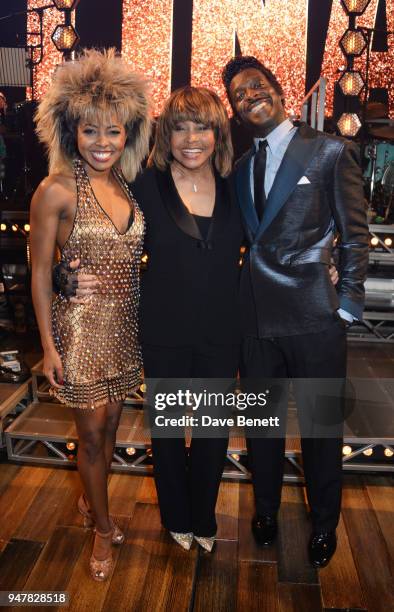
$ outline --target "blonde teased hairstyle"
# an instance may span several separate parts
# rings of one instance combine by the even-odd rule
[[[158,119],[156,129],[154,146],[148,162],[150,166],[154,165],[161,170],[165,170],[173,159],[171,153],[171,133],[179,122],[186,121],[191,121],[209,126],[214,130],[215,138],[214,164],[220,175],[224,177],[230,173],[232,166],[233,152],[229,121],[225,107],[218,96],[212,91],[206,88],[186,86],[173,92],[166,102],[162,113]]]
[[[90,123],[99,120],[109,120],[112,115],[125,126],[127,137],[125,148],[119,161],[119,165],[127,181],[131,182],[139,171],[141,163],[148,153],[151,127],[150,106],[147,90],[147,83],[143,77],[133,71],[116,53],[113,48],[102,52],[95,50],[85,50],[77,60],[63,63],[56,71],[51,86],[40,103],[35,116],[37,133],[40,140],[46,147],[49,159],[49,173],[60,172],[69,170],[73,161],[79,154],[77,146],[77,125],[81,121]]]

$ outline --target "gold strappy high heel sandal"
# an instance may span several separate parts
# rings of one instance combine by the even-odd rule
[[[110,575],[112,571],[113,567],[113,562],[112,553],[111,551],[109,557],[103,560],[99,560],[95,558],[93,553],[92,553],[89,564],[91,576],[94,580],[102,582],[106,580]],[[109,532],[105,533],[98,532],[96,529],[95,533],[95,537],[107,538],[111,538],[113,535],[113,531],[112,528]]]
[[[91,511],[86,500],[84,493],[82,493],[78,500],[77,504],[78,512],[82,515],[84,520],[83,524],[85,528],[90,528],[94,527],[95,522]]]
[[[117,524],[116,524],[114,520],[110,515],[110,522],[113,532],[112,540],[112,544],[119,545],[123,543],[125,539],[125,535],[124,534]]]
[[[84,494],[82,494],[78,500],[77,507],[79,512],[84,518],[84,528],[93,528],[95,524],[92,512],[89,507],[86,499]],[[124,534],[115,522],[111,516],[110,518],[110,523],[113,531],[112,542],[113,544],[118,545],[122,544],[124,542],[125,538]]]

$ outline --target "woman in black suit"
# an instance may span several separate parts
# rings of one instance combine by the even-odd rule
[[[243,234],[239,210],[231,194],[226,177],[231,170],[232,150],[227,113],[218,96],[207,89],[187,87],[172,93],[158,121],[154,147],[147,168],[132,185],[132,190],[144,213],[146,224],[145,250],[148,256],[147,270],[142,275],[140,312],[140,328],[145,378],[235,378],[237,374],[240,341],[238,301],[239,260]],[[152,443],[155,479],[163,525],[184,548],[190,549],[193,537],[207,550],[212,549],[216,532],[215,507],[228,444],[227,437],[212,439],[193,437],[188,455],[183,438],[153,438]]]

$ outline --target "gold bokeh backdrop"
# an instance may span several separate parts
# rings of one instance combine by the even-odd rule
[[[243,54],[255,55],[275,73],[284,88],[288,112],[299,114],[305,88],[305,71],[308,0],[270,0],[266,2],[254,0],[194,0],[193,18],[191,84],[210,87],[217,91],[228,107],[220,76],[222,67],[233,56],[235,45],[235,32],[238,37]],[[155,115],[159,113],[171,87],[172,30],[173,0],[123,0],[122,45],[122,54],[133,68],[146,74],[150,80],[155,107]],[[322,74],[328,79],[326,113],[331,115],[332,109],[334,85],[339,77],[338,69],[345,64],[345,59],[339,47],[339,41],[348,26],[348,19],[339,0],[333,0],[333,4],[322,67]],[[44,12],[44,59],[34,70],[34,98],[40,98],[50,83],[51,75],[62,58],[51,41],[51,35],[57,24],[63,21],[62,13],[54,8]],[[371,53],[370,87],[387,87],[390,93],[391,111],[394,105],[394,75],[393,38],[391,38],[391,53]],[[372,0],[363,16],[357,18],[357,25],[373,27],[379,0]],[[388,30],[394,30],[394,0],[387,0]],[[355,59],[355,69],[364,74],[366,53]],[[28,16],[28,31],[38,29],[38,19],[33,13]],[[44,6],[48,0],[28,0],[29,8]],[[28,36],[30,43],[34,37]]]
[[[155,113],[159,114],[163,103],[170,93],[171,79],[172,33],[172,20],[173,0],[123,0],[122,45],[122,55],[134,69],[142,72],[151,80],[151,89],[155,106]]]
[[[307,0],[294,0],[287,2],[280,0],[269,0],[266,4],[253,0],[195,0],[194,6],[192,50],[192,84],[204,85],[215,89],[227,104],[220,76],[222,67],[234,54],[235,31],[237,34],[243,55],[255,55],[275,73],[284,90],[288,110],[297,112],[304,96],[305,86],[306,36],[307,24]]]

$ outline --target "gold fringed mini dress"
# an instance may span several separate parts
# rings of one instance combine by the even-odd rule
[[[52,315],[53,337],[62,361],[64,372],[64,386],[60,389],[51,388],[51,394],[67,405],[77,408],[92,409],[108,403],[124,400],[130,392],[138,386],[141,381],[142,360],[138,337],[139,274],[145,226],[143,215],[120,171],[114,167],[112,171],[129,199],[133,221],[124,234],[120,233],[97,201],[82,161],[76,159],[74,167],[77,188],[77,206],[72,231],[61,251],[61,258],[65,263],[80,257],[80,272],[97,275],[100,281],[100,289],[83,304],[71,304],[61,292],[53,302]]]

